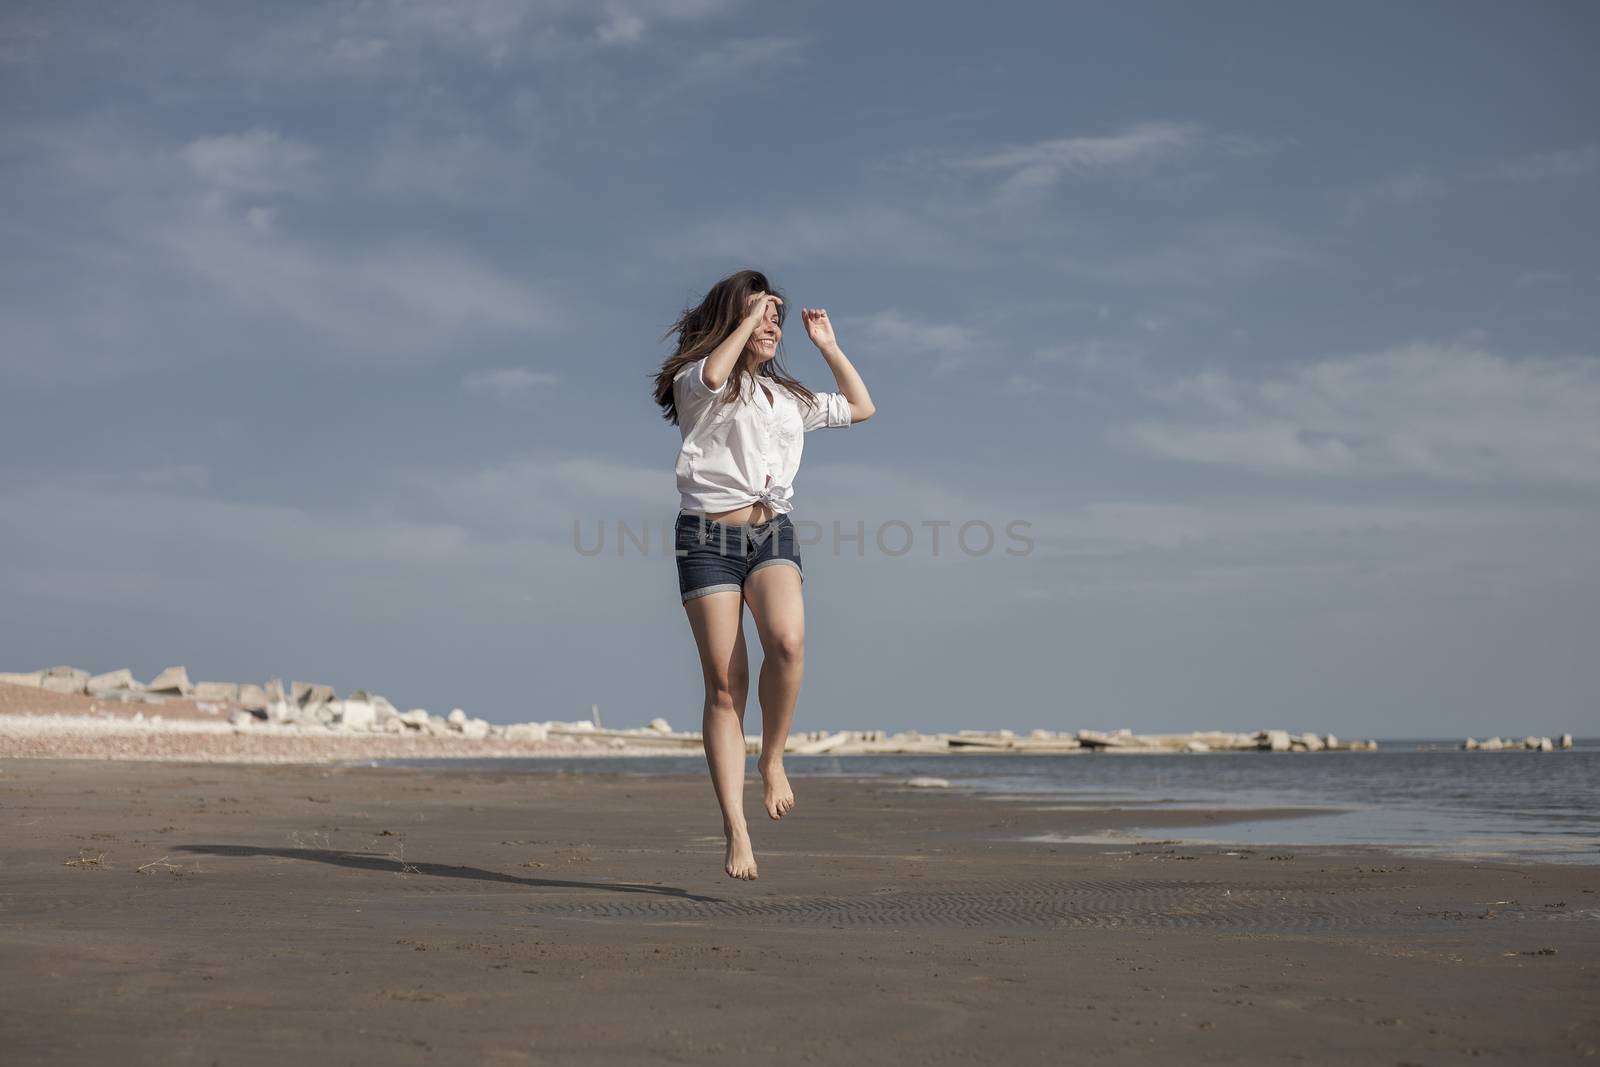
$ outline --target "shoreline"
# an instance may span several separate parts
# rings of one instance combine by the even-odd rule
[[[717,807],[704,777],[568,771],[26,759],[0,761],[0,788],[12,825],[0,878],[0,1042],[16,1065],[91,1060],[275,1063],[292,1056],[349,1063],[743,1061],[1057,1062],[1067,1053],[1113,1063],[1317,1058],[1338,1065],[1482,1056],[1548,1063],[1600,1055],[1600,1010],[1590,994],[1600,963],[1600,871],[1551,864],[1489,864],[1401,859],[1362,849],[1225,851],[1160,843],[1116,849],[1019,843],[1023,834],[1094,831],[1151,819],[1152,811],[1056,810],[890,781],[798,777],[798,807],[781,823],[751,820],[761,879],[743,884],[724,877]],[[758,812],[759,784],[746,791],[747,810]]]
[[[1009,798],[1045,809],[1116,812],[1116,831],[1089,838],[1067,834],[1055,843],[1137,848],[1168,839],[1198,847],[1305,849],[1336,847],[1378,850],[1397,858],[1426,858],[1600,866],[1599,837],[1517,829],[1482,812],[1425,806],[1399,807],[1355,803],[1333,795],[1256,795],[1244,807],[1217,800],[1215,788],[1176,790],[1155,799],[1074,794],[1070,791],[1021,792],[961,782],[963,759],[1037,756],[1033,753],[963,749],[946,752],[788,754],[790,774],[802,779],[822,777],[885,785],[897,775],[948,775],[957,780],[952,794],[967,794],[988,802]],[[659,759],[682,761],[691,779],[703,779],[704,751],[574,735],[532,740],[416,734],[347,734],[295,725],[239,727],[207,719],[178,719],[153,725],[124,717],[42,715],[0,715],[0,760],[65,760],[223,766],[386,767],[431,770],[464,766],[496,772],[543,774],[540,764],[579,761],[597,774],[610,759],[642,768],[650,777],[671,777],[675,772],[654,767]],[[923,761],[922,769],[869,770],[876,760]],[[1250,753],[1213,751],[1204,753],[1147,753],[1153,755],[1236,756],[1251,761]],[[1141,819],[1121,819],[1125,807],[1141,813]],[[819,774],[811,768],[829,764],[837,769]],[[1231,825],[1231,834],[1213,831]]]

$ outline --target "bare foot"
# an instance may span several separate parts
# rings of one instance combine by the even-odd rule
[[[794,794],[782,766],[775,765],[770,768],[762,767],[760,771],[763,781],[764,805],[770,818],[779,820],[795,806]]]
[[[727,843],[725,871],[732,878],[744,880],[757,880],[757,867],[748,833],[745,828],[741,827],[736,830],[726,828]]]

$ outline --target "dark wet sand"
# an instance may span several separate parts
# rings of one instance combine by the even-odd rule
[[[0,762],[4,834],[0,868],[0,1059],[7,1063],[294,1064],[756,1062],[924,1063],[1193,1062],[1404,1064],[1593,1062],[1600,1050],[1600,868],[1421,861],[1370,850],[1265,850],[1230,857],[1213,848],[1038,845],[1006,837],[1161,824],[1154,812],[1051,811],[890,784],[799,777],[797,810],[781,824],[753,823],[761,880],[738,884],[723,877],[718,815],[705,779],[326,767],[11,760]],[[747,804],[760,812],[754,774]]]

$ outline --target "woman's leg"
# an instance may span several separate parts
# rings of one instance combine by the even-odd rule
[[[764,786],[764,805],[770,818],[778,820],[795,806],[794,794],[785,773],[782,760],[804,672],[804,609],[801,574],[795,567],[778,562],[754,569],[744,583],[744,593],[756,624],[763,651],[763,661],[757,686],[763,721],[762,744],[758,763]]]
[[[727,846],[725,870],[730,877],[750,880],[758,875],[743,808],[743,793],[746,753],[743,720],[748,690],[748,663],[743,631],[743,604],[738,590],[724,590],[692,598],[684,603],[700,656],[705,687],[702,737],[715,792],[722,812]]]

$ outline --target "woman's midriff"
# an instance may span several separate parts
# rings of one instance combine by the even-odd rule
[[[730,525],[756,524],[768,522],[775,518],[775,514],[765,502],[757,502],[734,510],[722,513],[706,513],[705,518]]]

